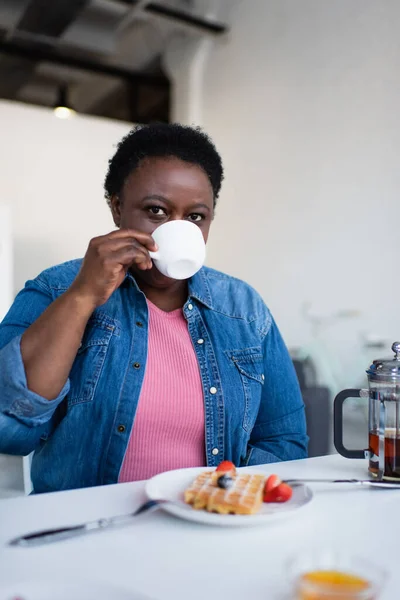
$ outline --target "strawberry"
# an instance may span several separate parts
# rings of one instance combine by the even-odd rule
[[[282,483],[276,487],[276,497],[275,501],[278,502],[284,502],[288,501],[292,497],[293,491],[292,487],[286,483]]]
[[[264,489],[264,492],[267,493],[269,492],[276,487],[281,483],[281,479],[275,474],[271,474],[266,481]]]
[[[288,501],[292,497],[293,491],[289,485],[285,483],[281,483],[269,491],[264,491],[264,502],[271,503],[282,503]]]
[[[230,461],[222,461],[216,469],[216,471],[221,472],[226,472],[235,471],[236,468],[234,464]]]

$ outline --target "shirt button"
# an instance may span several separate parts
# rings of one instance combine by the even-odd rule
[[[138,327],[143,327],[143,323],[139,321],[137,321],[136,324]]]
[[[262,381],[266,380],[265,379],[265,377],[263,373],[261,376]]]
[[[212,450],[212,454],[215,456],[219,454],[219,452],[218,448],[213,448]]]
[[[188,304],[188,310],[191,310],[189,311],[193,310],[193,305],[192,304]]]
[[[211,387],[210,390],[209,390],[212,395],[215,395],[217,392],[217,388],[215,387]]]
[[[135,369],[139,369],[140,367],[140,363],[136,362],[132,364],[134,365],[133,366]]]
[[[200,344],[200,345],[204,343],[204,339],[200,338],[201,339],[198,339],[197,343]]]
[[[120,424],[122,425],[119,425],[117,429],[118,429],[118,432],[123,433],[125,430],[126,429],[124,425]]]

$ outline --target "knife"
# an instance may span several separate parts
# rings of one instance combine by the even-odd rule
[[[28,547],[44,545],[81,536],[98,531],[101,531],[111,527],[122,526],[129,523],[135,517],[141,514],[160,508],[163,504],[173,502],[165,499],[159,499],[157,500],[150,500],[141,505],[137,510],[130,514],[117,516],[109,518],[104,518],[72,526],[43,530],[34,532],[20,536],[9,541],[7,545],[19,547]]]
[[[358,479],[285,479],[284,482],[290,485],[302,484],[309,483],[322,483],[345,484],[351,484],[359,486],[373,487],[391,489],[400,489],[400,483],[395,482],[376,479],[377,480],[367,479],[362,480]]]

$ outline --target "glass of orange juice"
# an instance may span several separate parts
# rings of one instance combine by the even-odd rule
[[[295,599],[300,600],[377,600],[387,577],[386,571],[368,560],[360,557],[347,555],[341,552],[322,551],[312,554],[302,553],[290,561],[289,568],[292,585],[295,591]]]

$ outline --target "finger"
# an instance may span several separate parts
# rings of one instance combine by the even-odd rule
[[[105,256],[109,254],[119,250],[123,248],[128,248],[137,249],[144,252],[148,252],[144,245],[135,239],[129,238],[119,238],[115,239],[106,239],[94,249],[101,256]]]
[[[143,232],[138,231],[131,229],[121,229],[112,232],[106,236],[103,236],[103,238],[112,239],[129,239],[137,241],[151,251],[157,251],[158,248],[154,240],[150,234]]]
[[[101,245],[93,249],[97,254],[101,261],[105,261],[109,262],[109,257],[115,255],[116,252],[128,250],[131,264],[136,263],[145,269],[151,269],[153,265],[147,249],[136,240],[131,240],[131,238],[122,238],[120,239],[110,239],[103,241]],[[115,258],[111,260],[116,260]]]
[[[107,259],[112,261],[119,262],[122,258],[125,262],[129,264],[133,262],[138,263],[151,262],[151,260],[148,251],[142,246],[137,246],[127,245],[109,253]]]
[[[133,250],[131,245],[127,247],[124,247],[110,254],[105,258],[103,263],[105,267],[113,268],[117,265],[121,265],[127,269],[132,265],[135,264],[142,270],[147,270],[152,268],[152,262],[145,248],[141,251]]]

